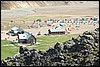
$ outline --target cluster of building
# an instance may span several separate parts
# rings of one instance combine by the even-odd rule
[[[75,30],[75,28],[71,27],[71,25],[68,26],[68,23],[74,24],[77,26],[75,27],[79,27],[76,25],[83,24],[94,24],[94,25],[98,23],[99,25],[99,17],[87,17],[83,18],[85,17],[79,18],[77,17],[73,19],[59,19],[61,20],[57,19],[59,20],[51,19],[43,21],[41,19],[37,20],[36,20],[32,23],[31,27],[34,28],[37,23],[38,25],[38,26],[42,27],[47,25],[48,26],[52,26],[52,28],[50,29],[48,29],[48,34],[54,34],[52,35],[59,34],[65,34],[67,30],[67,33],[71,33],[68,31]],[[9,34],[13,36],[18,36],[18,42],[21,43],[29,43],[33,44],[36,43],[36,39],[33,35],[28,32],[25,31],[19,27],[16,26],[12,28],[11,29],[7,34],[11,33]],[[63,27],[65,27],[64,26],[68,28],[63,29],[65,28],[60,28]],[[54,23],[58,23],[56,24],[54,26]],[[44,24],[41,23],[44,22]],[[25,24],[25,21],[24,22]]]
[[[18,43],[22,43],[35,44],[36,43],[36,39],[33,35],[28,32],[24,31],[24,30],[17,26],[16,26],[12,28],[11,29],[8,33],[5,33],[12,36],[18,36]]]

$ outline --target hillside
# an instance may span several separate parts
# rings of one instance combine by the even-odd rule
[[[11,9],[24,8],[37,7],[51,6],[58,6],[65,5],[76,4],[83,3],[83,1],[1,1],[1,8],[4,9]],[[85,1],[84,0],[84,2],[85,2]]]

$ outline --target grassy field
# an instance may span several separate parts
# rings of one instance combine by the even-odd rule
[[[19,46],[16,44],[12,44],[11,41],[3,40],[1,40],[1,59],[4,58],[12,56],[18,52]]]
[[[63,43],[64,42],[71,39],[73,37],[75,37],[79,35],[77,34],[72,34],[70,35],[62,35],[48,36],[37,36],[37,42],[41,43],[39,44],[41,45],[33,45],[34,48],[41,50],[45,50],[49,48],[49,47],[53,47],[57,42]]]
[[[32,48],[34,48],[40,50],[46,50],[50,47],[52,47],[58,42],[62,43],[72,38],[73,37],[75,37],[79,35],[77,34],[70,34],[68,35],[57,35],[53,36],[55,35],[47,36],[37,36],[36,39],[37,37],[37,42],[41,43],[39,44],[41,45],[35,45],[37,44],[33,45],[32,44]],[[19,51],[19,45],[15,44],[11,44],[11,41],[3,40],[1,40],[1,58],[5,58],[9,56],[13,56],[15,54]],[[30,48],[30,46],[26,46],[29,48]]]

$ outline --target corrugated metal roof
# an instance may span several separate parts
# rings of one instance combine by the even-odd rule
[[[17,26],[14,27],[10,29],[16,31],[19,31],[17,32],[25,31]]]
[[[10,29],[12,30],[16,30],[20,28],[16,26],[12,28]]]
[[[65,32],[65,30],[63,29],[58,28],[56,29],[50,29],[51,32]]]
[[[25,39],[30,39],[28,38],[32,35],[31,34],[25,31],[24,34],[26,34],[27,38]]]

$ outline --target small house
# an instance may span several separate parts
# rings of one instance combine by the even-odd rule
[[[25,31],[23,33],[19,34],[18,35],[18,43],[22,43],[31,44],[35,44],[36,42],[36,38],[31,34]]]
[[[11,29],[7,34],[11,34],[11,36],[15,36],[19,34],[24,31],[24,30],[20,28],[17,26],[16,26],[12,28]]]
[[[57,29],[50,29],[48,30],[48,34],[56,35],[57,34],[65,34],[65,30],[60,28],[55,28]]]

